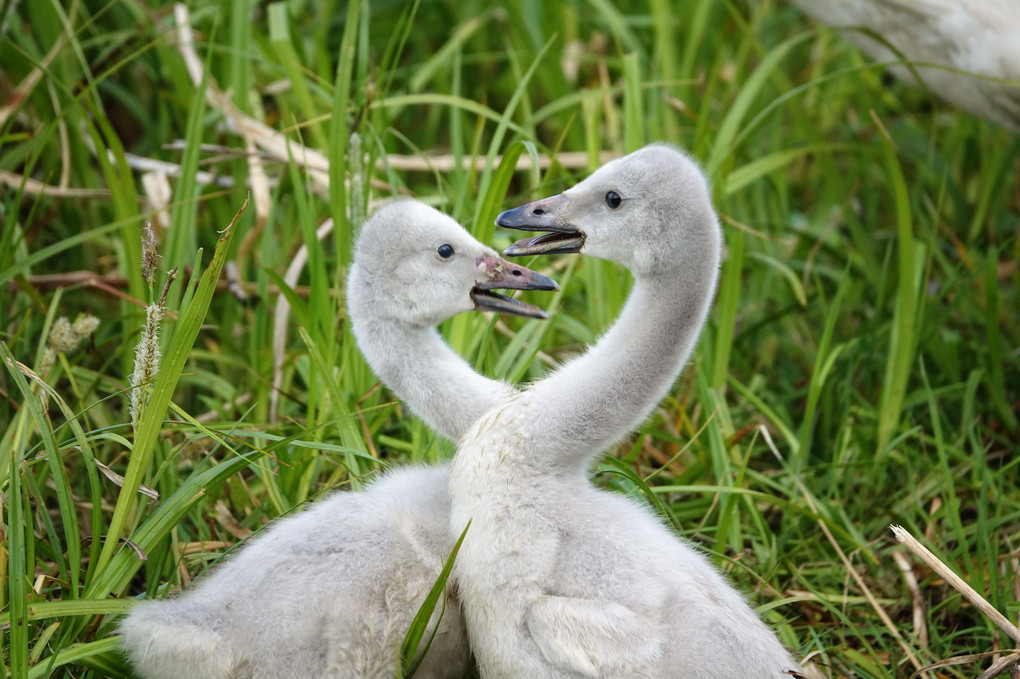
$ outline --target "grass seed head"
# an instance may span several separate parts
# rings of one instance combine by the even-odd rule
[[[69,353],[78,347],[82,341],[88,338],[99,325],[99,319],[89,314],[80,314],[72,324],[66,317],[60,317],[53,323],[36,373],[44,378],[48,375],[56,360],[57,352]]]
[[[164,314],[166,298],[170,287],[176,277],[177,266],[167,272],[167,278],[159,301],[146,307],[146,322],[136,350],[134,370],[130,379],[131,388],[130,411],[132,425],[136,430],[144,407],[148,399],[149,386],[158,376],[161,357],[159,341],[159,326]]]
[[[158,241],[151,221],[145,220],[143,224],[141,241],[142,247],[141,274],[148,285],[152,285],[154,271],[158,257]]]

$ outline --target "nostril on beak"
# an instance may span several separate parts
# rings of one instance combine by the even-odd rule
[[[540,208],[536,208],[532,211],[534,215],[540,215],[545,214],[545,213],[544,209]]]
[[[518,269],[514,269],[512,272],[512,275],[517,276],[521,276],[523,275],[522,271]]]

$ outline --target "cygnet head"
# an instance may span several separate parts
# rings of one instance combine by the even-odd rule
[[[710,258],[712,267],[717,267],[721,235],[706,179],[697,164],[681,151],[667,144],[653,144],[605,164],[583,181],[563,193],[504,212],[497,217],[496,224],[507,228],[551,232],[515,243],[502,254],[510,256],[576,252],[621,263],[637,276],[677,269],[679,262],[696,263],[698,258]]]
[[[485,310],[536,318],[547,318],[545,312],[535,306],[495,293],[493,289],[556,290],[559,286],[552,280],[525,267],[501,259],[495,251],[478,242],[450,217],[421,202],[407,199],[391,202],[379,209],[363,226],[357,243],[348,281],[348,301],[353,316],[388,318],[404,324],[431,327],[460,312],[475,310]]]

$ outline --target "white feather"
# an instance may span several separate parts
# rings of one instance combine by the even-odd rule
[[[1015,133],[1020,133],[1020,0],[791,0],[798,8],[821,22],[842,30],[842,34],[878,61],[898,61],[903,58],[912,63],[914,71],[903,64],[890,69],[897,78],[918,85],[914,72],[932,93],[954,106],[999,125]],[[896,50],[864,33],[860,27],[874,32]]]
[[[461,438],[451,472],[452,532],[472,522],[454,569],[474,654],[485,679],[576,677],[671,677],[780,679],[799,668],[783,647],[738,594],[694,547],[676,538],[655,516],[631,500],[593,487],[586,476],[593,458],[643,420],[669,389],[690,354],[709,309],[718,276],[721,234],[702,173],[685,155],[669,147],[656,144],[608,164],[560,196],[535,203],[533,213],[584,233],[583,253],[620,262],[635,275],[634,289],[619,319],[594,347],[550,376],[488,412]],[[609,190],[623,197],[618,210],[606,205]]]

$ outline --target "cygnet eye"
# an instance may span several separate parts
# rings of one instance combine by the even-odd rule
[[[450,258],[455,252],[452,246],[448,244],[443,244],[436,250],[441,258],[446,259]]]
[[[616,191],[610,191],[606,193],[605,199],[606,203],[610,208],[615,210],[619,207],[622,202],[622,198]]]

